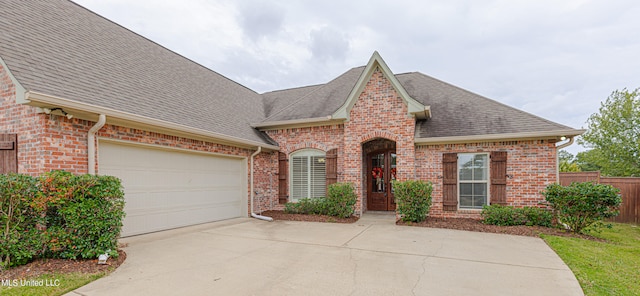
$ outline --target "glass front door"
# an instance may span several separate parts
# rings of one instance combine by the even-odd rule
[[[395,150],[387,150],[385,151],[380,151],[369,154],[367,158],[370,170],[368,178],[367,187],[368,196],[367,205],[367,210],[386,211],[392,211],[396,208],[393,192],[393,188],[391,181],[396,180],[396,157]]]

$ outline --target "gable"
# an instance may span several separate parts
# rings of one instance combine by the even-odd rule
[[[342,119],[349,120],[349,114],[355,103],[373,74],[376,70],[380,70],[386,79],[388,80],[407,106],[409,114],[421,119],[425,119],[431,116],[429,107],[422,104],[411,97],[393,74],[377,51],[372,56],[359,78],[343,105],[331,115],[333,119]]]

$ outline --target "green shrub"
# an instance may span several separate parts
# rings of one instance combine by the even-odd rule
[[[551,227],[553,218],[551,212],[545,209],[536,207],[529,207],[517,208],[509,206],[495,205],[484,205],[481,214],[483,218],[483,223],[492,225],[507,226],[525,225],[530,226],[538,226]]]
[[[285,205],[285,212],[293,214],[307,214],[326,215],[345,218],[349,217],[353,214],[355,205],[357,198],[353,185],[349,183],[336,183],[329,185],[327,198],[305,198],[301,199],[296,202],[290,202]]]
[[[407,181],[394,181],[393,184],[395,200],[397,207],[397,211],[401,217],[402,220],[406,222],[420,222],[425,220],[431,205],[431,195],[433,188],[431,183],[419,180],[411,180]]]
[[[530,226],[534,226],[553,227],[553,215],[551,211],[543,208],[535,207],[523,207],[525,208],[519,209],[524,215],[526,219],[525,225]]]
[[[552,184],[546,187],[546,190],[542,192],[548,202],[554,210],[559,222],[563,223],[569,227],[571,231],[578,233],[582,232],[589,226],[597,227],[597,223],[605,219],[618,216],[618,208],[621,202],[621,198],[618,189],[609,185],[597,184],[588,182],[582,183],[574,183],[568,186],[562,186],[558,184]]]
[[[119,179],[109,176],[98,176],[85,175],[77,177],[73,200],[57,211],[64,222],[68,244],[66,249],[60,252],[60,257],[73,259],[79,258],[95,258],[100,254],[108,252],[110,256],[117,257],[117,240],[120,235],[124,213],[124,195],[121,188]]]
[[[326,207],[325,198],[303,198],[296,202],[292,202],[285,204],[285,212],[293,214],[311,214],[322,215],[326,213]]]
[[[1,229],[0,240],[0,270],[10,267],[25,264],[40,254],[42,243],[40,234],[36,227],[36,216],[30,204],[37,192],[37,188],[35,179],[27,175],[11,173],[4,175],[0,175],[0,225]]]
[[[332,216],[347,218],[353,214],[355,205],[357,200],[357,196],[354,188],[351,183],[335,183],[330,185],[329,185],[327,198],[325,198],[327,215]]]
[[[524,225],[526,222],[526,218],[522,212],[513,207],[508,206],[496,205],[485,205],[482,210],[481,215],[483,219],[483,223],[493,225],[505,226]]]
[[[124,195],[120,181],[116,177],[85,175],[76,176],[62,171],[53,171],[38,177],[16,174],[0,175],[0,222],[3,229],[0,244],[2,267],[8,267],[23,264],[37,257],[75,258],[95,258],[100,254],[107,252],[112,256],[117,257],[117,243],[124,216]]]

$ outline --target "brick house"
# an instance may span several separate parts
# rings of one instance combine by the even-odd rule
[[[14,171],[35,175],[52,170],[115,175],[123,180],[127,200],[124,236],[243,216],[269,209],[281,209],[284,203],[325,195],[327,183],[350,182],[355,186],[358,197],[355,214],[360,215],[367,211],[394,211],[395,205],[390,180],[418,179],[434,182],[432,216],[477,217],[484,204],[535,205],[545,198],[539,193],[546,185],[557,181],[557,151],[562,142],[583,132],[510,107],[417,72],[394,74],[376,51],[365,66],[353,68],[328,83],[259,94],[71,2],[62,0],[46,1],[9,0],[0,7],[0,107],[0,160],[2,173]]]

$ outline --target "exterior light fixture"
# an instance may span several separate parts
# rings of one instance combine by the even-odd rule
[[[566,139],[565,135],[564,137],[563,135],[560,139],[561,141],[565,141]]]

